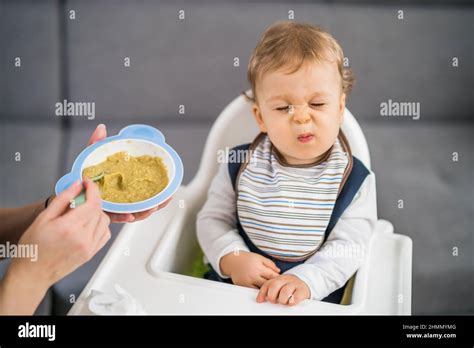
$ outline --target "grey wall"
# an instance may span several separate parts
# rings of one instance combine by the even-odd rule
[[[360,122],[368,139],[377,180],[379,217],[392,221],[397,232],[408,235],[414,240],[413,271],[413,314],[473,313],[473,236],[474,194],[470,181],[473,176],[472,133],[473,129],[472,98],[474,90],[473,8],[463,1],[438,4],[382,2],[311,1],[266,1],[256,2],[180,1],[10,1],[2,0],[0,4],[0,63],[1,177],[0,206],[14,206],[45,198],[53,189],[55,181],[68,169],[98,123],[106,123],[111,135],[130,123],[148,123],[161,129],[169,142],[182,156],[185,167],[185,184],[195,175],[208,130],[219,113],[240,91],[247,89],[246,66],[252,50],[262,32],[274,21],[287,18],[289,9],[295,11],[296,20],[318,24],[329,30],[339,40],[358,80],[347,105]],[[66,312],[68,294],[79,293],[100,260],[101,255],[56,286],[56,313]],[[65,98],[71,101],[92,101],[96,103],[96,119],[61,118],[54,115],[54,104]],[[421,102],[421,119],[380,117],[380,103],[388,100]],[[13,59],[18,56],[23,60],[21,68],[13,67]],[[186,20],[179,20],[177,13],[181,8],[186,11]],[[131,67],[123,67],[124,57],[131,57]],[[180,104],[186,105],[185,116],[177,112]],[[68,19],[68,10],[75,10],[76,20]],[[16,151],[22,154],[22,162],[13,161]],[[459,67],[452,67],[452,57],[459,57]],[[240,58],[240,67],[233,67],[234,57]],[[459,153],[459,161],[453,163],[452,152]],[[397,19],[397,12],[404,10],[404,20]],[[459,256],[453,256],[453,247],[459,248]],[[400,199],[404,201],[404,209],[397,207]]]

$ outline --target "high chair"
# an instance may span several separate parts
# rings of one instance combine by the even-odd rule
[[[137,299],[149,314],[303,314],[307,315],[376,314],[407,315],[411,314],[412,241],[409,237],[395,233],[391,222],[378,220],[363,264],[351,280],[344,295],[343,304],[334,304],[311,300],[307,300],[294,307],[267,303],[259,304],[255,301],[258,290],[187,276],[200,252],[196,235],[196,215],[204,204],[210,183],[218,168],[217,154],[227,148],[252,141],[259,131],[252,115],[251,104],[243,96],[239,96],[224,109],[212,127],[206,142],[198,172],[189,185],[180,188],[169,205],[146,220],[125,226],[69,314],[87,314],[87,297],[92,290],[110,291],[115,284],[119,284]],[[353,155],[357,157],[370,169],[370,154],[364,134],[353,115],[346,109],[342,129],[351,147]]]

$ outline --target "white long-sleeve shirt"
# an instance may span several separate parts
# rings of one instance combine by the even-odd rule
[[[377,218],[375,174],[370,172],[352,201],[337,222],[325,243],[320,247],[318,251],[303,263],[285,272],[297,276],[307,284],[311,292],[311,299],[320,300],[344,285],[363,263],[365,251],[367,252],[370,239]],[[250,251],[236,228],[237,222],[236,192],[234,190],[228,170],[228,166],[225,162],[220,167],[209,188],[207,200],[197,218],[197,236],[202,249],[214,270],[223,278],[229,278],[222,274],[219,264],[222,257],[227,254],[236,250],[245,251]]]

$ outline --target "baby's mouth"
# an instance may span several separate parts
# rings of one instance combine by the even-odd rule
[[[300,134],[298,137],[298,141],[302,143],[307,143],[313,140],[314,138],[314,137],[313,133],[308,132],[306,133]]]

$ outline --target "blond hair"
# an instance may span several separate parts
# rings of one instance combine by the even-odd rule
[[[342,83],[342,92],[347,95],[351,92],[354,80],[352,71],[343,64],[344,57],[342,49],[332,35],[320,28],[309,24],[289,21],[280,21],[270,26],[263,34],[253,52],[248,65],[248,79],[251,85],[252,96],[244,95],[249,99],[253,101],[257,100],[256,89],[257,80],[265,73],[279,70],[285,68],[287,73],[295,73],[305,62],[336,62]]]

